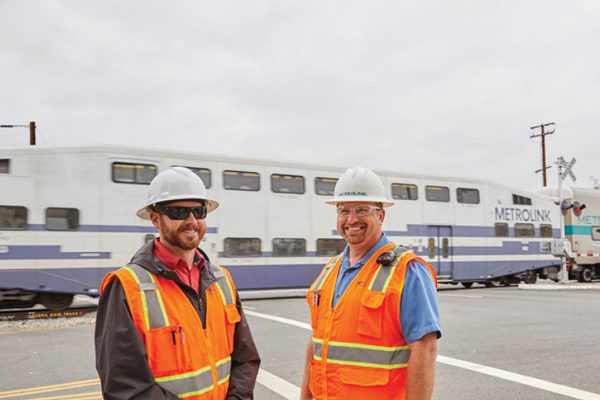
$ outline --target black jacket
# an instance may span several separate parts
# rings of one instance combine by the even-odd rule
[[[123,287],[118,279],[113,279],[103,291],[98,304],[95,334],[96,366],[100,379],[104,399],[112,400],[141,399],[147,400],[162,399],[179,400],[176,396],[157,385],[148,364],[145,346],[133,322]],[[251,400],[260,363],[260,359],[238,296],[236,306],[242,318],[236,325],[234,339],[234,349],[231,355],[231,373],[227,395],[227,399]],[[172,280],[178,284],[196,310],[205,329],[206,325],[206,290],[217,281],[207,263],[201,269],[200,288],[201,298],[195,290],[182,282],[174,271],[170,271],[153,253],[153,242],[148,242],[132,257],[132,262],[145,268],[151,272]],[[208,263],[208,257],[200,250]]]

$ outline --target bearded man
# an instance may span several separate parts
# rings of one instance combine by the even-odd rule
[[[127,266],[108,274],[101,285],[101,296],[98,304],[95,337],[97,370],[100,376],[103,398],[116,400],[135,399],[253,399],[253,391],[260,364],[259,356],[251,335],[236,289],[228,271],[210,262],[208,257],[198,246],[207,230],[205,216],[218,207],[218,203],[208,197],[206,189],[201,179],[189,169],[175,166],[156,176],[150,184],[146,205],[136,213],[140,218],[151,220],[161,236],[141,247]]]

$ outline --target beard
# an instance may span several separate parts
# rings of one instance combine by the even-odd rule
[[[165,226],[164,225],[160,231],[160,237],[170,244],[184,250],[192,250],[198,247],[201,240],[204,235],[205,231],[201,225],[197,224],[187,224],[174,229]],[[186,238],[183,231],[195,230],[199,234],[194,238]]]
[[[350,226],[342,225],[342,231],[340,234],[346,241],[347,243],[352,244],[362,243],[365,239],[367,234],[367,226],[361,225],[348,225]],[[347,227],[360,227],[364,228],[355,233],[350,233],[343,228]]]

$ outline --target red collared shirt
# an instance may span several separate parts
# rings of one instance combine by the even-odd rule
[[[194,289],[199,295],[200,285],[200,270],[206,261],[196,248],[194,259],[194,263],[191,268],[189,268],[187,262],[173,253],[160,242],[158,238],[154,242],[153,252],[165,266],[171,270],[176,272],[180,279],[186,284]]]

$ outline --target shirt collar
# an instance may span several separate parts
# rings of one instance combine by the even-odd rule
[[[176,270],[177,265],[184,266],[188,269],[187,262],[173,253],[156,238],[154,242],[153,252],[167,268],[172,271]],[[201,268],[204,263],[204,259],[196,248],[194,256],[193,266],[197,266]]]
[[[380,238],[367,254],[358,262],[351,266],[349,264],[349,246],[347,245],[343,253],[342,258],[342,269],[355,268],[361,267],[381,248],[386,245],[391,244],[391,241],[387,237],[385,233],[382,233],[382,235]]]

